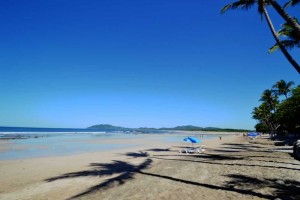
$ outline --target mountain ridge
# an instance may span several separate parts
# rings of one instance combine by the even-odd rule
[[[148,130],[171,130],[190,131],[208,131],[227,132],[248,132],[253,130],[240,129],[228,128],[209,127],[201,127],[190,125],[177,126],[172,128],[162,127],[164,128],[151,128],[147,127],[133,128],[128,128],[119,126],[115,126],[108,124],[97,124],[99,125],[94,125],[86,128],[89,129],[102,129],[114,131],[129,131]]]

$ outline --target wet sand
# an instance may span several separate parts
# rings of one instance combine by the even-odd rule
[[[205,154],[182,154],[177,151],[187,145],[183,143],[165,143],[153,140],[139,139],[134,140],[137,146],[116,150],[90,153],[67,156],[0,161],[0,199],[98,199],[177,199],[292,199],[300,199],[300,162],[292,158],[289,153],[280,151],[280,147],[251,144],[243,137],[234,135],[205,141],[206,149]],[[151,137],[160,137],[155,135]]]

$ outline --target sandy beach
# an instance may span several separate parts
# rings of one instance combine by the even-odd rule
[[[251,144],[241,134],[222,137],[203,141],[207,150],[202,154],[184,154],[177,152],[188,144],[182,143],[166,143],[155,140],[147,140],[147,137],[160,137],[156,135],[150,135],[144,138],[135,139],[136,146],[113,150],[65,156],[9,160],[0,160],[0,199],[6,200],[23,199],[118,199],[227,199],[300,199],[300,162],[292,158],[289,152],[289,147],[280,147]],[[1,140],[2,152],[12,144]],[[120,139],[120,143],[127,142]]]

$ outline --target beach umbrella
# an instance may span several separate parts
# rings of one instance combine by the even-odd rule
[[[184,141],[192,143],[192,145],[195,143],[200,143],[201,142],[198,138],[194,137],[188,137],[183,139]]]
[[[259,135],[259,133],[255,132],[251,132],[247,133],[247,136],[250,137],[255,137]]]

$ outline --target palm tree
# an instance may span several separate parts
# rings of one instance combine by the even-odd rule
[[[298,133],[300,133],[300,85],[293,89],[292,94],[291,96],[280,104],[275,115],[275,118],[277,122],[281,124],[281,125],[286,131],[291,132],[297,133],[297,129],[298,129]]]
[[[271,107],[265,102],[263,102],[259,107],[255,107],[253,110],[252,115],[253,118],[257,120],[261,123],[268,127],[269,130],[272,134],[275,130],[276,132],[276,126],[273,119],[274,118],[274,114],[271,111]]]
[[[255,107],[253,110],[252,114],[252,118],[259,121],[261,123],[267,126],[270,132],[271,128],[267,120],[268,116],[267,118],[267,113],[263,112],[264,111],[260,108],[262,107]]]
[[[285,4],[284,7],[285,8],[286,8],[290,6],[294,6],[298,4],[299,2],[300,4],[300,0],[291,0]]]
[[[293,81],[286,82],[283,80],[279,80],[281,81],[276,82],[274,86],[273,84],[273,88],[276,89],[276,91],[275,89],[277,95],[284,95],[287,100],[288,93],[289,94],[292,90],[291,86],[295,84],[294,83]]]
[[[263,8],[263,12],[267,20],[267,22],[274,38],[278,46],[284,55],[287,59],[292,65],[299,74],[300,74],[300,67],[299,65],[292,57],[288,52],[280,40],[278,35],[273,25],[267,12],[267,11],[263,5],[262,10]]]
[[[223,14],[226,10],[230,9],[234,9],[239,8],[246,9],[246,10],[253,6],[254,4],[258,4],[259,8],[261,6],[268,5],[272,5],[272,6],[283,19],[297,32],[297,38],[300,39],[300,25],[296,20],[295,22],[294,18],[287,13],[285,11],[277,2],[276,0],[239,0],[239,1],[226,5],[221,11]],[[300,0],[292,0],[287,3],[286,3],[285,7],[290,6],[288,5],[293,5],[293,6],[299,3],[300,1]]]
[[[275,94],[270,90],[268,89],[264,91],[261,97],[260,101],[265,102],[268,106],[269,104],[269,106],[273,112],[276,112],[277,107],[279,102],[278,103],[278,98],[277,94]]]
[[[298,64],[292,57],[288,52],[284,46],[281,42],[277,33],[272,23],[268,13],[265,7],[266,6],[271,4],[271,1],[269,0],[240,0],[238,1],[227,5],[222,8],[221,13],[223,13],[230,9],[235,9],[239,8],[248,10],[250,8],[255,4],[259,5],[258,6],[258,10],[261,15],[264,15],[267,21],[268,25],[275,40],[282,52],[295,69],[300,75],[300,67]],[[297,30],[297,27],[294,29]],[[299,32],[300,34],[300,30],[299,28]],[[273,1],[272,1],[273,3],[275,2]]]
[[[300,39],[298,39],[296,38],[296,34],[294,30],[291,26],[286,23],[285,22],[282,26],[283,28],[278,31],[278,35],[281,36],[285,37],[287,39],[281,40],[281,42],[285,48],[291,49],[295,47],[299,47],[300,49]],[[278,44],[276,44],[269,49],[269,53],[273,53],[275,51],[279,48]],[[296,18],[294,19],[298,21]]]
[[[297,37],[300,41],[300,24],[292,17],[286,13],[284,9],[278,4],[276,0],[265,0],[265,2],[267,2],[273,6],[273,7],[284,20],[294,29],[297,34]],[[295,3],[299,3],[299,0],[291,0],[292,3],[291,4],[295,5]]]

